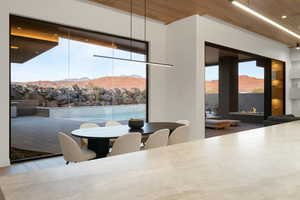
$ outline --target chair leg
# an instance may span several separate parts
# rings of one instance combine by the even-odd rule
[[[71,162],[67,161],[66,164],[67,165]]]

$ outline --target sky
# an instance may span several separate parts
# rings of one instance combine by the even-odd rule
[[[60,38],[59,45],[36,57],[22,64],[18,64],[12,63],[11,76],[13,82],[28,82],[44,80],[45,81],[53,81],[69,79],[76,79],[85,78],[94,79],[107,76],[130,76],[134,75],[146,78],[146,68],[144,64],[133,63],[129,62],[95,57],[92,55],[100,55],[126,58],[130,59],[130,52],[105,47],[77,41]],[[246,75],[258,78],[264,78],[264,70],[260,67],[256,67],[256,62],[244,62],[239,64],[239,75]],[[218,66],[206,67],[206,80],[218,80]],[[138,60],[145,60],[145,55],[133,53],[131,58]]]
[[[261,79],[264,79],[264,68],[256,66],[256,62],[254,61],[250,61],[252,62],[245,62],[239,63],[239,75],[245,75]],[[214,80],[218,80],[219,78],[218,70],[218,66],[214,66],[210,67],[206,67],[205,74],[205,79],[209,81]]]
[[[92,79],[108,76],[129,76],[134,75],[146,78],[146,69],[145,64],[133,63],[125,61],[114,60],[94,57],[93,55],[97,55],[112,56],[130,59],[130,53],[125,51],[105,47],[66,39],[60,38],[59,45],[36,57],[22,64],[18,64],[12,63],[11,68],[11,77],[13,82],[28,82],[44,80],[45,81],[53,81],[69,79],[89,78]],[[131,58],[138,60],[145,60],[145,55],[133,53]]]

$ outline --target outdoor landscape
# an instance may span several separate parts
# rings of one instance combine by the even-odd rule
[[[10,80],[11,142],[11,160],[17,160],[61,153],[57,135],[58,131],[71,135],[72,131],[78,129],[83,122],[96,123],[100,126],[104,126],[107,121],[116,121],[126,125],[131,118],[147,119],[147,72],[145,64],[96,57],[93,55],[103,55],[127,59],[131,58],[142,61],[147,60],[146,55],[100,44],[94,39],[102,39],[103,35],[95,35],[88,32],[80,35],[81,40],[74,36],[66,38],[61,35],[57,36],[54,46],[43,46],[43,51],[35,51],[31,50],[36,44],[32,41],[25,44],[26,48],[20,47],[20,49],[12,52]],[[37,30],[37,33],[48,34],[47,23],[44,29]],[[27,51],[34,52],[29,57]],[[30,28],[24,28],[25,33]],[[79,138],[73,138],[79,142]]]
[[[111,77],[103,77],[95,79],[82,78],[80,79],[72,79],[57,81],[47,81],[25,82],[18,82],[12,83],[11,92],[11,100],[35,100],[38,102],[38,106],[47,107],[85,106],[96,106],[117,105],[140,104],[146,104],[146,79],[138,76],[117,76]]]
[[[248,112],[264,113],[264,79],[250,76],[246,75],[240,75],[239,78],[239,112]],[[218,93],[219,89],[219,80],[206,80],[206,92],[205,105],[207,114],[218,115],[219,99]]]
[[[253,77],[245,75],[240,75],[239,78],[239,93],[263,93],[264,91],[264,79]],[[206,92],[207,94],[211,94],[218,93],[218,91],[219,85],[218,87],[219,81],[217,80],[207,80],[206,83]]]
[[[15,116],[12,120],[12,142],[11,155],[14,160],[30,157],[41,156],[60,153],[59,143],[57,142],[56,133],[60,131],[68,133],[77,128],[84,122],[94,122],[102,125],[107,121],[112,120],[124,123],[131,118],[137,118],[146,119],[146,103],[147,99],[146,86],[146,79],[133,74],[132,76],[109,76],[92,79],[86,78],[51,81],[17,82],[13,82],[11,86],[11,97],[12,107],[15,107],[16,112]],[[28,138],[34,138],[35,142],[28,143]],[[47,146],[43,145],[47,140]]]

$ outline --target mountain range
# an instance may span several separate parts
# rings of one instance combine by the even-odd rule
[[[242,93],[262,93],[264,89],[264,79],[259,79],[257,78],[244,75],[240,75],[242,76],[239,76],[239,92]],[[206,81],[206,93],[218,93],[219,83],[219,81],[217,80],[212,80],[210,81]]]
[[[146,85],[146,79],[142,77],[132,76],[110,76],[106,77],[102,77],[94,79],[83,78],[77,79],[70,79],[55,81],[39,81],[22,83],[18,83],[16,84],[25,85],[37,85],[43,87],[69,87],[75,85],[79,86],[80,87],[101,87],[106,89],[119,88],[123,88],[127,89],[136,88],[143,90],[145,89]]]
[[[146,79],[142,77],[134,76],[108,76],[106,77],[102,77],[94,79],[90,79],[85,77],[78,79],[70,79],[55,81],[40,81],[21,83],[16,83],[22,85],[36,85],[44,87],[69,87],[74,85],[78,85],[80,87],[101,87],[106,89],[119,88],[131,89],[132,88],[138,88],[144,90],[146,86]],[[264,79],[260,79],[253,77],[243,75],[239,77],[239,93],[263,92],[264,88]],[[219,81],[217,80],[213,80],[209,81],[206,81],[205,86],[206,84],[206,93],[218,93]]]

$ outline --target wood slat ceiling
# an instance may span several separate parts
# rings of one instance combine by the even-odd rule
[[[186,17],[197,14],[202,15],[207,14],[225,21],[234,25],[239,26],[248,30],[281,42],[293,47],[300,41],[296,38],[272,26],[232,5],[228,0],[148,0],[148,6],[147,13],[148,17],[164,22],[167,24]],[[297,33],[300,34],[300,0],[239,0],[244,4],[284,26]],[[107,6],[129,12],[130,10],[130,0],[90,0]],[[133,13],[140,15],[144,15],[144,0],[133,0]],[[282,14],[289,17],[286,19],[281,19]]]

